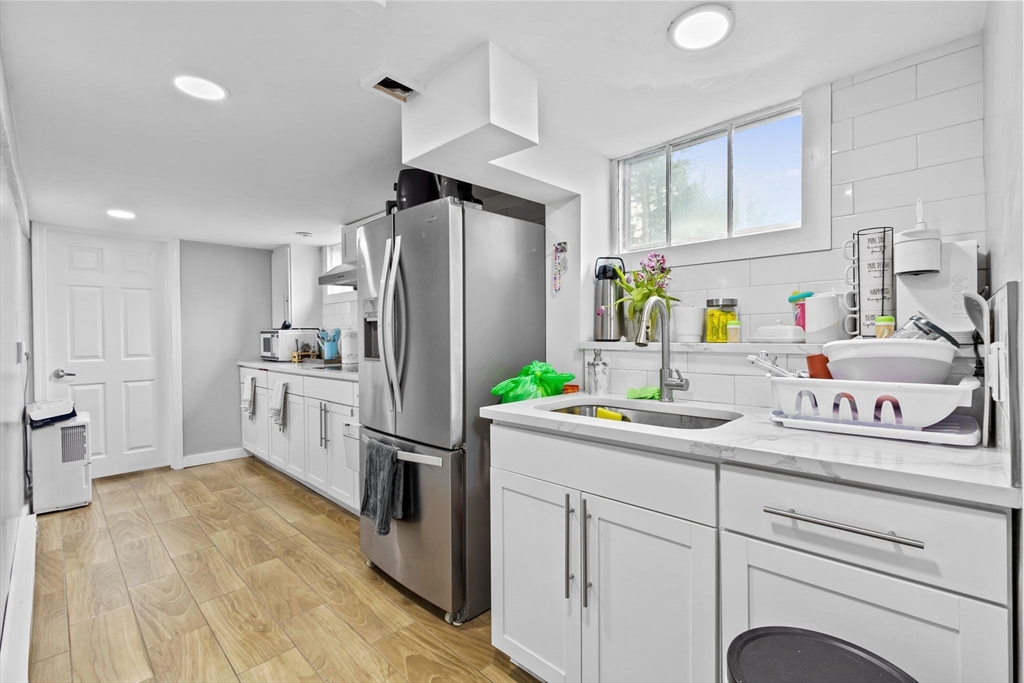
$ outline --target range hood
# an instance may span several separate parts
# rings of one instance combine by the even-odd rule
[[[318,281],[320,285],[347,286],[356,287],[357,283],[357,267],[353,264],[343,263],[331,269],[319,277]]]

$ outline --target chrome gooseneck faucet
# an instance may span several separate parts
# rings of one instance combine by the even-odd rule
[[[657,308],[660,315],[661,322],[659,326],[662,348],[662,360],[660,374],[660,402],[673,402],[673,391],[687,391],[689,386],[689,380],[682,377],[680,370],[673,370],[670,366],[670,346],[668,332],[668,306],[663,298],[656,296],[651,296],[646,302],[642,311],[635,343],[638,347],[648,347],[646,331],[651,318],[652,310]]]

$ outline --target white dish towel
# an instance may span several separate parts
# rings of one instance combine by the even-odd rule
[[[251,418],[254,416],[254,411],[256,380],[255,375],[249,375],[246,379],[242,386],[241,399],[241,408],[244,414]]]
[[[278,426],[280,431],[283,431],[285,424],[284,406],[287,389],[287,383],[282,381],[276,381],[272,397],[269,408],[269,414],[274,424]]]

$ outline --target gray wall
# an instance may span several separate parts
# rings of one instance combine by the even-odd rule
[[[259,359],[259,331],[271,325],[271,251],[195,242],[182,241],[180,246],[182,335],[182,384],[185,457],[241,447],[238,361]]]

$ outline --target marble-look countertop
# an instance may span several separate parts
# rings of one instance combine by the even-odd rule
[[[242,361],[237,364],[241,367],[263,370],[285,374],[297,375],[354,382],[358,381],[358,372],[345,372],[337,370],[330,370],[318,369],[312,364],[282,362]]]
[[[499,424],[622,445],[634,449],[649,450],[722,463],[737,464],[897,492],[969,504],[1007,508],[1021,508],[1021,489],[1012,487],[1010,453],[992,448],[968,448],[925,444],[791,429],[769,421],[767,408],[681,401],[665,404],[655,401],[631,401],[620,395],[597,397],[585,393],[483,407],[480,415]],[[607,406],[669,412],[734,411],[742,416],[717,428],[697,430],[676,429],[582,417],[552,412],[556,408],[597,403]]]

